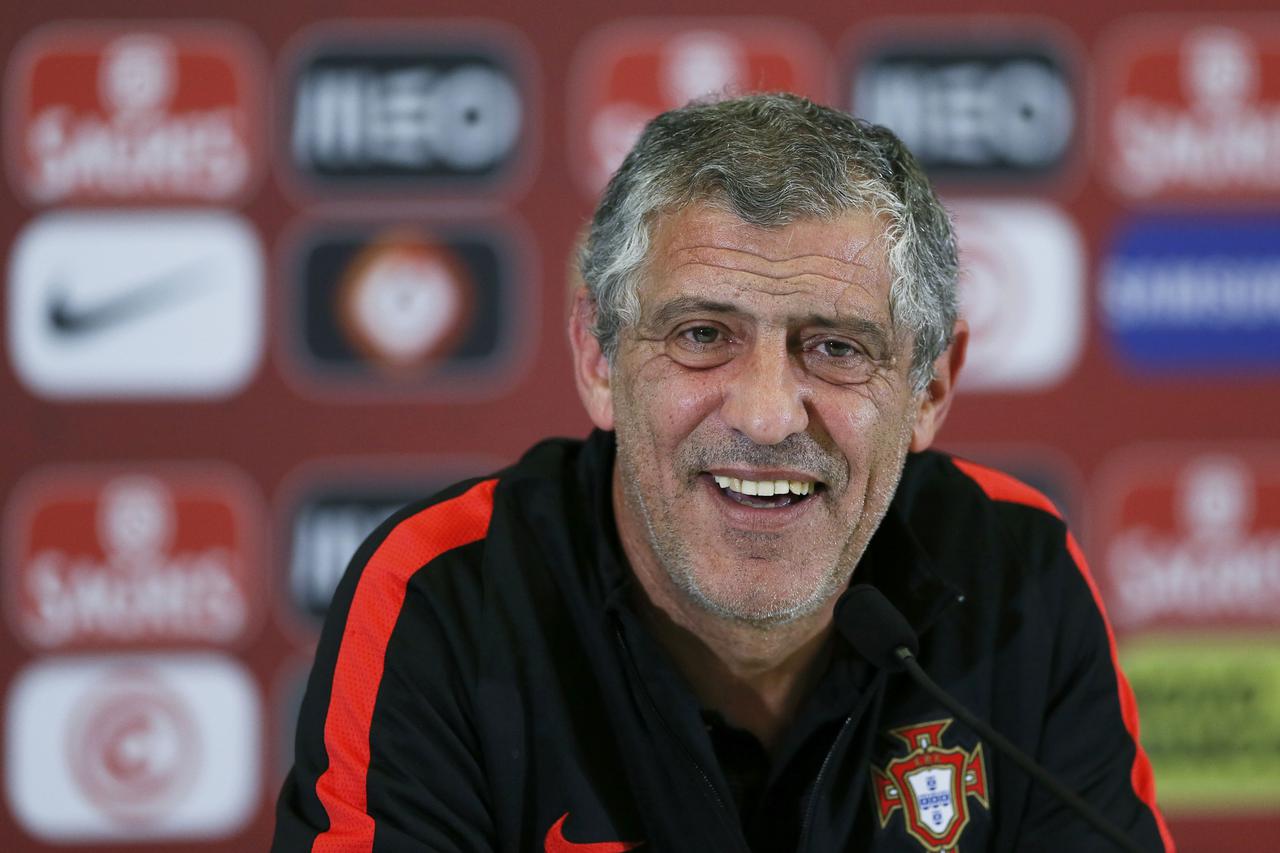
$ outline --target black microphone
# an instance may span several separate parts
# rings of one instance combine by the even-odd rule
[[[917,662],[918,638],[906,619],[873,585],[859,584],[851,587],[837,604],[836,623],[841,633],[859,653],[874,665],[890,671],[905,671],[928,693],[984,739],[988,741],[1096,829],[1122,849],[1134,853],[1147,853],[1142,848],[1076,794],[1060,783],[1030,757],[963,706],[929,677]]]

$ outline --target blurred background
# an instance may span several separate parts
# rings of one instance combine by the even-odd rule
[[[1048,493],[1076,527],[1116,627],[1166,814],[1183,852],[1274,850],[1280,821],[1280,15],[1267,0],[1235,0],[1233,11],[1203,15],[1193,2],[939,3],[786,4],[685,0],[678,16],[657,2],[531,4],[478,0],[269,3],[46,0],[0,10],[4,68],[0,239],[5,259],[0,380],[0,674],[4,735],[0,846],[15,851],[242,851],[266,848],[275,794],[290,760],[293,719],[327,597],[358,541],[395,507],[451,481],[504,465],[540,437],[588,430],[573,389],[562,328],[572,246],[604,182],[648,117],[708,92],[787,89],[892,126],[924,162],[958,223],[974,346],[941,446],[1010,471]]]

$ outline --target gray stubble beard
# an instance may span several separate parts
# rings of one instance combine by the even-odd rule
[[[804,600],[779,608],[775,600],[773,608],[758,602],[753,606],[744,601],[726,602],[713,597],[699,584],[692,559],[682,538],[666,519],[656,519],[639,486],[639,480],[627,443],[618,435],[617,462],[626,499],[640,514],[651,551],[673,586],[698,608],[715,617],[761,630],[776,629],[815,613],[829,599],[847,586],[858,560],[839,559],[823,576],[817,587]],[[840,557],[848,553],[848,539]]]

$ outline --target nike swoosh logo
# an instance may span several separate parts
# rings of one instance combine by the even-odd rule
[[[577,843],[568,841],[563,835],[563,826],[569,814],[567,811],[552,826],[546,835],[544,847],[545,853],[624,853],[639,846],[644,842],[611,842]]]
[[[73,306],[65,286],[58,283],[50,285],[47,307],[47,319],[55,334],[65,337],[76,337],[97,332],[125,323],[176,302],[188,299],[205,289],[205,285],[200,279],[207,265],[202,263],[186,265],[149,281],[145,281],[95,304],[87,306]]]

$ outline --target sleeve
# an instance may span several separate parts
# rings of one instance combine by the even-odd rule
[[[1140,745],[1137,709],[1133,694],[1117,660],[1115,640],[1095,584],[1080,549],[1069,532],[1065,544],[1048,578],[1045,607],[1056,610],[1052,679],[1037,759],[1045,768],[1142,847],[1155,853],[1174,853],[1174,844],[1155,802],[1155,788],[1150,764]],[[1015,849],[1029,853],[1076,853],[1083,850],[1109,850],[1115,847],[1043,787],[1033,785]]]
[[[496,849],[479,741],[475,731],[465,639],[460,635],[459,614],[478,606],[465,584],[449,583],[449,576],[467,573],[463,552],[479,553],[492,505],[492,480],[449,500],[388,523],[360,549],[334,597],[299,716],[293,765],[278,801],[273,852],[355,853],[477,853]]]

